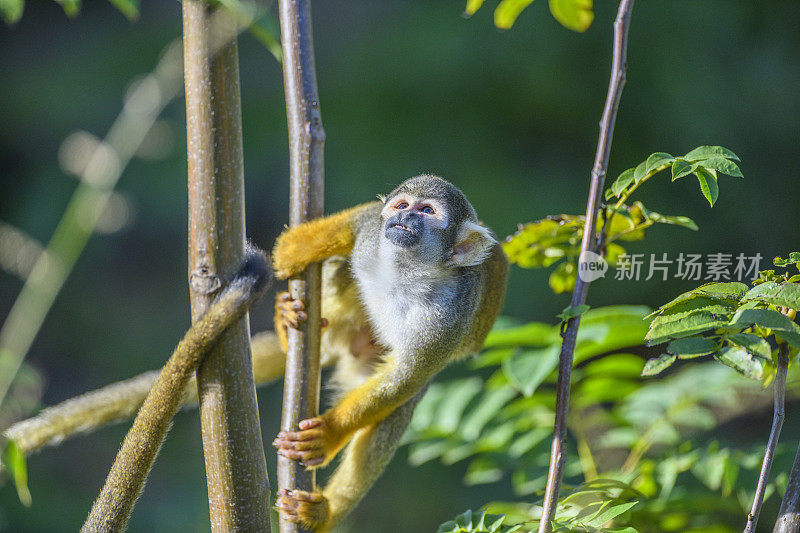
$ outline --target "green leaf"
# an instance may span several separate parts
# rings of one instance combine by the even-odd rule
[[[646,176],[646,161],[641,163],[635,167],[634,172],[634,183],[637,184]]]
[[[767,359],[771,359],[772,349],[769,343],[763,338],[751,333],[736,333],[726,337],[726,340],[735,345],[745,350],[754,355]]]
[[[725,326],[732,309],[730,305],[720,300],[697,294],[683,295],[684,300],[670,302],[670,309],[664,310],[651,322],[649,330],[645,338],[649,345],[658,344],[672,338],[682,338]]]
[[[629,168],[620,174],[616,179],[612,185],[611,188],[613,195],[619,197],[622,192],[633,182],[634,176],[634,168]]]
[[[587,30],[593,22],[594,14],[592,10],[593,6],[592,0],[549,0],[549,8],[554,18],[566,28],[579,32],[583,32]]]
[[[687,337],[671,341],[668,345],[667,350],[669,353],[677,355],[681,359],[689,359],[706,355],[716,352],[719,348],[717,342],[705,337]]]
[[[24,10],[24,0],[0,0],[0,14],[7,24],[13,24],[20,20]]]
[[[585,313],[590,309],[590,305],[582,304],[577,306],[569,306],[556,316],[563,321],[569,320],[568,319],[580,316]]]
[[[726,148],[719,146],[700,146],[686,154],[683,158],[688,161],[697,161],[719,156],[736,161],[739,161],[738,156]]]
[[[486,425],[508,401],[517,396],[517,392],[512,388],[507,386],[488,391],[481,395],[478,405],[471,407],[462,420],[462,424],[459,433],[464,440],[471,441],[476,440],[480,435]]]
[[[705,311],[697,311],[673,320],[664,320],[665,317],[657,317],[653,322],[645,338],[647,345],[656,345],[671,339],[683,338],[710,330],[725,326],[728,318],[724,315],[715,314]]]
[[[464,14],[467,16],[472,16],[483,4],[484,0],[468,0],[466,5]]]
[[[687,162],[682,159],[676,159],[671,167],[672,177],[673,182],[683,177],[692,173],[696,169],[696,165],[691,164]]]
[[[766,282],[752,288],[743,298],[744,302],[754,300],[764,302],[778,306],[787,307],[794,309],[800,309],[800,285],[792,283],[781,284],[774,282]]]
[[[702,285],[694,290],[694,293],[729,301],[738,301],[745,295],[748,290],[748,286],[740,282],[713,282]]]
[[[779,312],[771,309],[764,309],[742,308],[735,313],[730,322],[730,326],[743,328],[755,324],[778,331],[800,333],[800,327],[786,316]]]
[[[702,194],[709,202],[712,208],[717,199],[719,194],[719,188],[716,180],[712,174],[702,167],[699,167],[695,169],[694,173],[698,178]]]
[[[730,160],[723,157],[712,157],[700,161],[699,165],[704,168],[708,169],[712,169],[723,174],[735,177],[743,177],[743,176],[737,164]]]
[[[560,346],[555,345],[544,349],[523,351],[516,354],[512,357],[503,361],[502,366],[504,372],[510,381],[524,396],[529,397],[534,393],[537,388],[557,366],[560,352]]]
[[[763,373],[763,361],[755,357],[743,349],[736,347],[728,347],[713,356],[722,363],[732,368],[742,375],[751,379],[760,380]]]
[[[132,21],[139,19],[139,0],[109,0],[111,4],[115,6],[127,19]]]
[[[501,0],[494,13],[494,20],[496,28],[505,29],[511,29],[517,18],[526,7],[531,4],[533,0]]]
[[[645,173],[648,174],[654,171],[659,167],[672,163],[676,159],[670,154],[661,152],[657,152],[650,155],[646,161],[646,168]]]
[[[575,264],[569,261],[565,261],[558,265],[549,276],[548,281],[551,288],[554,293],[558,294],[571,291],[575,285],[577,277],[577,269]]]
[[[605,510],[589,521],[583,523],[586,525],[592,527],[600,527],[605,523],[626,512],[638,503],[638,501],[629,502],[610,506],[605,509]]]
[[[749,288],[746,284],[738,282],[713,282],[708,283],[682,294],[660,307],[656,313],[662,313],[671,309],[682,302],[700,297],[708,297],[700,303],[703,305],[711,305],[715,304],[726,305],[730,305],[726,302],[738,302],[747,292]],[[715,300],[715,302],[708,301],[709,298]]]
[[[1,457],[3,465],[11,475],[14,481],[20,502],[27,507],[30,507],[32,500],[30,492],[27,485],[27,474],[26,457],[24,453],[13,440],[7,440]]]
[[[59,4],[60,4],[64,12],[67,16],[71,18],[75,16],[79,13],[81,5],[80,0],[54,0]]]
[[[492,348],[500,346],[546,346],[556,341],[559,336],[559,332],[558,327],[550,324],[536,322],[532,322],[521,326],[499,330],[495,328],[491,330],[484,344],[485,348]]]
[[[658,357],[650,359],[646,362],[641,373],[642,376],[654,376],[660,373],[673,364],[677,360],[677,356],[673,354],[663,354]]]

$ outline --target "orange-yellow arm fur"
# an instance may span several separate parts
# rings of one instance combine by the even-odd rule
[[[277,239],[272,255],[274,273],[277,278],[284,279],[299,274],[311,263],[319,262],[330,257],[340,255],[345,256],[349,255],[355,242],[355,224],[358,218],[365,210],[375,207],[380,202],[369,202],[329,216],[312,220],[286,230]]]

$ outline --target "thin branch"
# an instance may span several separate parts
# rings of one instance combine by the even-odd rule
[[[245,251],[244,196],[240,93],[235,19],[223,10],[215,11],[203,0],[184,0],[183,5],[184,64],[187,125],[187,149],[189,173],[189,275],[192,318],[195,322],[206,312],[216,291],[223,286],[242,259]],[[269,490],[251,362],[249,320],[246,315],[225,333],[197,370],[198,394],[212,531],[269,530]]]
[[[596,155],[592,172],[581,249],[582,257],[587,251],[595,250],[597,217],[603,190],[617,110],[625,80],[627,43],[628,32],[634,0],[621,0],[614,26],[614,40],[612,66],[609,88],[602,117]],[[538,533],[549,533],[555,513],[566,456],[566,438],[567,418],[573,357],[580,320],[580,316],[569,319],[563,334],[563,341],[560,356],[557,389],[557,399],[554,432],[548,476],[543,505],[543,512]],[[572,295],[571,306],[576,307],[585,303],[590,282],[584,282],[579,275]]]
[[[795,533],[800,530],[800,446],[798,450],[788,478],[787,485],[776,522],[772,533]]]
[[[124,529],[168,430],[172,418],[180,406],[187,384],[204,356],[219,340],[226,330],[246,313],[248,308],[263,292],[269,284],[269,270],[265,256],[260,251],[248,255],[248,259],[238,276],[219,296],[185,335],[156,379],[122,445],[99,496],[93,506],[82,531],[94,533],[120,531]]]
[[[279,0],[279,13],[283,54],[283,68],[290,151],[290,224],[294,226],[323,214],[324,178],[323,155],[325,135],[321,119],[314,60],[310,0]],[[308,320],[299,330],[290,328],[289,333],[281,429],[286,431],[295,430],[301,420],[316,416],[319,402],[320,367],[321,287],[321,265],[313,264],[302,274],[289,280],[289,291],[292,298],[305,303]],[[308,471],[296,461],[278,456],[278,480],[279,488],[313,490],[315,481],[313,471]],[[281,520],[280,529],[282,533],[291,533],[305,530],[296,524]]]
[[[751,510],[748,515],[744,533],[754,533],[765,494],[768,479],[778,441],[785,415],[784,410],[785,389],[788,364],[788,346],[784,343],[780,343],[778,353],[778,362],[775,380],[773,385],[774,391],[774,411],[772,425],[769,438],[765,452]]]

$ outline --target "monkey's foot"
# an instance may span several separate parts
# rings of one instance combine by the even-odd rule
[[[322,417],[302,420],[299,425],[299,431],[281,431],[273,442],[278,454],[294,460],[298,460],[307,468],[311,469],[327,464],[335,453],[336,448],[332,441],[330,433]]]
[[[320,492],[309,492],[297,489],[293,490],[285,489],[280,489],[277,494],[277,499],[275,507],[281,515],[281,518],[289,522],[298,523],[307,528],[312,529],[316,529],[322,526],[328,521],[329,515],[329,505],[327,500]]]

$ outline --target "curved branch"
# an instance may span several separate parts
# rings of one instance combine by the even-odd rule
[[[616,115],[625,81],[626,59],[628,31],[634,0],[621,0],[614,25],[614,44],[611,77],[602,118],[595,160],[591,176],[590,188],[585,219],[585,229],[581,245],[581,255],[588,251],[595,249],[597,216],[600,205],[611,145]],[[563,341],[560,356],[557,389],[557,399],[554,432],[548,476],[543,505],[543,512],[538,533],[548,533],[551,529],[551,523],[555,515],[558,497],[566,456],[566,440],[567,418],[573,357],[580,320],[580,316],[569,319],[563,333]],[[589,285],[578,276],[571,300],[571,306],[576,307],[585,303]]]

